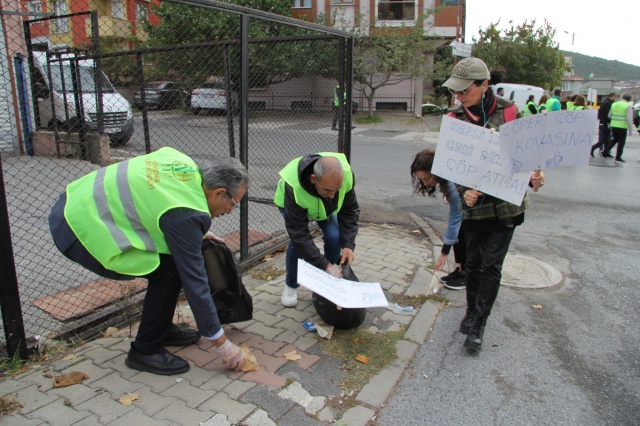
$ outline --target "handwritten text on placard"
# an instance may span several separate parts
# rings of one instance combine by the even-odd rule
[[[509,157],[522,170],[544,169],[554,167],[565,166],[588,165],[591,147],[597,134],[597,114],[595,110],[573,110],[571,111],[558,111],[526,117],[509,122],[500,126],[500,147],[505,157]]]
[[[356,282],[337,278],[309,264],[302,259],[298,259],[298,275],[297,279],[299,284],[335,303],[335,304],[344,308],[357,308],[384,307],[388,306],[388,302],[383,292],[379,283],[372,283]]]
[[[481,127],[446,116],[444,116],[442,122],[433,166],[432,173],[443,178],[461,185],[477,189],[481,191],[520,206],[527,189],[530,178],[530,172],[514,165],[509,158],[505,158],[501,153],[499,133],[493,130]]]

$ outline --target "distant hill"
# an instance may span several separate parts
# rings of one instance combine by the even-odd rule
[[[587,80],[593,72],[593,77],[598,78],[611,78],[615,81],[624,81],[633,80],[640,81],[640,66],[633,65],[624,63],[617,60],[609,60],[585,55],[578,53],[565,51],[564,54],[573,57],[573,62],[575,74]]]

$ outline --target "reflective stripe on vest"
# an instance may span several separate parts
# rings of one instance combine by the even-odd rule
[[[171,148],[163,148],[155,152],[97,170],[69,184],[67,188],[67,201],[64,212],[66,220],[78,239],[92,256],[107,269],[126,275],[141,276],[154,271],[159,264],[159,253],[169,254],[170,250],[159,225],[160,217],[170,209],[183,207],[209,214],[207,201],[202,188],[202,179],[195,163],[191,158]]]
[[[624,100],[620,100],[612,104],[611,109],[611,127],[628,129],[626,118],[626,113],[627,109],[631,107],[630,103]]]

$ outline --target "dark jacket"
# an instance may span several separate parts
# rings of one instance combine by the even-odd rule
[[[470,188],[460,185],[455,185],[460,197],[461,207],[466,229],[482,232],[498,232],[510,229],[523,223],[524,219],[524,213],[528,204],[528,196],[526,193],[520,206],[515,205],[487,194],[483,195],[475,206],[471,207],[467,206],[464,202],[464,192],[472,188]],[[490,117],[486,126],[491,129],[498,130],[499,126],[505,123],[504,108],[513,104],[513,102],[496,96],[497,102],[497,107]],[[460,106],[449,110],[455,114],[457,119],[468,122],[470,121],[465,112],[464,107]],[[518,109],[516,118],[522,118],[522,114]]]
[[[602,124],[610,124],[611,121],[608,115],[610,110],[613,103],[613,102],[610,98],[606,98],[600,105],[598,112],[598,119],[601,125]]]
[[[284,202],[285,218],[285,225],[289,236],[299,253],[299,257],[316,267],[323,269],[330,263],[315,244],[309,230],[309,219],[306,210],[296,203],[292,187],[285,183],[285,198]],[[337,214],[340,231],[341,244],[343,248],[355,249],[355,240],[358,230],[358,221],[360,211],[355,192],[355,175],[354,178],[354,187],[346,193],[341,210]],[[299,181],[305,190],[310,194],[316,197],[323,203],[326,212],[330,212],[335,210],[337,206],[338,193],[331,199],[321,198],[310,178],[315,163],[321,156],[317,154],[309,154],[300,159],[298,170]]]

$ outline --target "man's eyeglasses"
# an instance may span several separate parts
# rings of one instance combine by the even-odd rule
[[[239,203],[241,201],[238,201],[236,202],[228,191],[227,190],[227,195],[231,201],[232,205],[232,209],[236,207]]]
[[[454,96],[462,95],[465,96],[469,90],[470,90],[473,85],[473,84],[466,89],[462,91],[456,91],[452,89],[448,88],[449,92]]]

